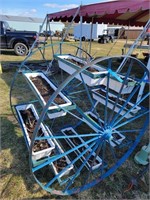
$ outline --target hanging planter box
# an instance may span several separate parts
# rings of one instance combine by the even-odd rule
[[[72,163],[71,162],[68,157],[69,156],[65,156],[55,161],[50,164],[52,167],[54,171],[55,175],[58,175],[59,172],[63,170],[63,168],[65,168],[68,164]],[[53,139],[53,141],[55,145],[55,149],[53,149],[51,155],[49,156],[53,156],[57,155],[56,156],[64,153],[63,149],[61,147],[56,140],[57,139]],[[69,174],[73,168],[73,165],[69,165],[71,166],[67,168],[58,178],[59,183],[61,183],[64,181],[61,178],[66,175],[70,175]],[[50,131],[48,127],[47,127],[49,134],[52,135],[52,133]]]
[[[114,133],[112,135],[113,138],[110,142],[111,146],[114,147],[121,144],[125,138],[126,137],[122,134],[118,132]]]
[[[85,83],[90,86],[103,85],[107,86],[107,76],[106,76],[108,72],[105,68],[99,65],[93,65],[93,66],[88,68],[82,72],[82,76]],[[72,74],[77,70],[78,70],[86,64],[86,61],[83,60],[78,57],[69,54],[65,54],[61,55],[57,54],[53,56],[55,57],[54,58],[58,60],[59,68],[60,68],[70,74]],[[136,83],[137,82],[130,78],[128,78],[127,81],[122,90],[122,94],[126,94],[131,92],[133,89]],[[119,92],[122,85],[122,82],[121,82],[114,77],[112,75],[110,78],[110,83],[109,87],[113,90],[117,92]],[[82,81],[81,76],[77,74],[76,78],[81,81]],[[119,78],[123,80],[124,78],[124,76],[117,74]]]
[[[42,106],[44,107],[51,96],[57,89],[57,87],[46,77],[44,73],[40,72],[36,72],[38,73],[24,73],[24,75],[29,84],[34,92],[38,98]],[[67,110],[72,109],[76,108],[75,107],[69,99],[61,92],[60,92],[54,100],[54,101],[48,109],[48,113],[47,114],[50,119],[66,115],[66,113],[62,108]]]
[[[99,132],[99,122],[97,117],[93,112],[89,111],[85,112],[85,113],[88,118],[86,120],[85,118],[82,120],[86,121],[86,122],[91,128],[97,132],[98,130]],[[99,119],[102,125],[103,125],[104,122],[100,119]]]
[[[116,92],[119,93],[121,88],[123,84],[123,82],[124,76],[117,74],[118,78],[122,80],[122,82],[121,82],[114,77],[110,77],[109,84],[109,89],[111,89]],[[130,78],[127,78],[126,82],[127,82],[123,87],[121,93],[122,94],[126,94],[131,93],[136,83],[137,82]],[[107,77],[106,77],[101,81],[101,85],[107,86]]]
[[[21,104],[23,105],[19,105],[15,106],[15,108],[18,118],[20,125],[23,131],[24,136],[28,149],[29,149],[31,142],[32,135],[37,121],[38,121],[39,117],[33,104]],[[45,140],[35,141],[34,143],[32,151],[32,159],[34,160],[38,160],[42,158],[46,157],[50,155],[52,150],[55,148],[55,145],[51,139],[43,139]],[[49,135],[42,122],[41,124],[37,136],[49,136]]]
[[[102,163],[102,161],[100,157],[98,156],[96,156],[96,158],[93,164],[92,162],[96,154],[94,153],[96,152],[93,152],[90,158],[86,164],[87,169],[90,169],[92,166],[92,170],[94,170],[98,168]],[[73,148],[81,144],[84,144],[85,142],[81,137],[75,138],[66,138],[66,140],[68,144],[71,148]],[[79,135],[72,127],[69,127],[61,130],[63,134],[67,136],[68,135],[76,135],[80,136]],[[81,154],[82,152],[83,151],[89,147],[86,143],[85,146],[82,147],[82,151],[78,149],[73,152],[75,152],[77,156]],[[88,152],[89,154],[92,150],[90,147],[86,155],[86,156],[82,155],[84,156],[80,157],[80,159],[83,163],[85,160],[85,158],[87,155],[88,157]],[[93,166],[90,165],[92,164]]]
[[[112,147],[116,147],[114,146],[121,144],[122,142],[125,138],[125,136],[118,132],[117,133],[113,133],[112,135],[113,139],[110,141],[109,142]],[[84,114],[88,115],[91,119],[92,120],[97,123],[98,123],[98,119],[96,115],[90,111],[89,111]],[[100,119],[99,119],[103,127],[104,123],[101,119]],[[89,123],[88,120],[87,123]],[[98,129],[95,130],[98,131]]]
[[[81,81],[83,77],[84,82],[89,86],[101,85],[101,82],[107,73],[107,70],[102,67],[97,65],[93,65],[93,66],[88,68],[82,72],[82,78],[81,77],[80,75],[77,75],[76,78]],[[72,74],[76,71],[82,68],[86,63],[87,62],[79,58],[72,55],[67,54],[61,55],[57,54],[59,55],[54,55],[54,58],[58,60],[59,68],[60,68],[66,72],[70,74]]]
[[[55,175],[58,175],[58,173],[62,171],[67,165],[71,163],[67,156],[65,156],[61,158],[56,161],[55,160],[52,164],[51,162],[51,165],[54,171]],[[59,174],[58,180],[60,182],[64,181],[61,179],[61,178],[66,175],[69,175],[70,171],[73,169],[73,165],[72,165],[64,171],[60,176]],[[62,149],[60,147],[59,151],[60,149],[59,153],[61,154],[64,153]],[[52,155],[55,155],[55,153],[53,154],[52,152]]]
[[[106,91],[102,89],[93,89],[92,91],[92,95],[95,100],[104,105],[105,105],[106,101]],[[117,98],[118,97],[111,93],[108,94],[109,97],[107,106],[109,107],[107,108],[113,109],[114,107],[115,102]],[[118,103],[115,107],[114,111],[117,113],[119,112],[123,105],[123,104],[127,101],[121,98],[120,97]],[[137,106],[133,109],[123,117],[128,118],[133,117],[133,114],[137,113],[141,108],[138,106]],[[123,115],[130,109],[134,106],[134,104],[130,102],[128,102],[125,108],[121,111],[120,115]]]

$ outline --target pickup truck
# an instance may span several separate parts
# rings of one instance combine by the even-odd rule
[[[25,56],[28,52],[35,40],[36,40],[37,36],[37,32],[33,31],[21,31],[15,30],[9,27],[9,24],[5,21],[0,21],[0,49],[14,49],[15,54],[19,56]]]

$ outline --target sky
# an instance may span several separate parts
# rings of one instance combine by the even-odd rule
[[[45,18],[46,14],[51,13],[52,13],[68,9],[77,7],[82,4],[83,5],[95,3],[104,1],[108,1],[106,0],[0,0],[0,14],[6,15],[21,16],[32,17]]]

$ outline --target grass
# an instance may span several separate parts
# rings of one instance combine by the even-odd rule
[[[100,44],[96,41],[92,42],[91,48],[91,52],[90,54],[95,57],[94,58],[102,56],[113,55],[121,55],[122,53],[122,49],[123,49],[126,42],[125,40],[118,40],[113,43],[101,44]],[[10,64],[10,62],[20,62],[24,60],[25,58],[26,57],[16,56],[12,50],[1,50],[1,60],[3,65],[3,63],[8,64],[6,63]],[[32,56],[32,61],[37,61],[41,60],[42,57],[39,51],[37,54]],[[68,46],[69,45],[63,45],[63,52],[66,53],[64,52],[68,53],[68,49],[70,53],[74,51],[76,49],[72,48],[71,50]],[[82,44],[82,48],[88,52],[90,47],[89,42],[83,42]],[[139,53],[138,57],[141,58],[143,58],[143,53],[142,55],[143,50],[137,49],[135,49],[133,53]],[[50,49],[48,50],[47,48],[46,53],[46,54],[49,59],[52,58],[52,50]],[[58,44],[57,46],[56,44],[61,41],[54,40],[53,43],[54,44],[55,42],[54,51],[55,53],[58,48]],[[78,46],[79,42],[69,41],[71,42],[65,42],[70,45],[74,45]],[[133,41],[131,40],[127,42],[131,44],[135,41]],[[125,51],[126,52],[128,51],[128,47]],[[49,40],[48,42],[48,46],[50,44]]]
[[[30,172],[29,168],[28,153],[22,133],[20,128],[11,111],[9,100],[9,93],[11,82],[15,73],[17,68],[15,66],[17,65],[24,60],[25,57],[21,57],[15,56],[12,51],[11,53],[2,50],[1,56],[3,71],[1,75],[0,82],[0,123],[1,145],[1,178],[0,182],[1,194],[1,199],[66,199],[70,200],[77,199],[87,199],[91,200],[100,199],[148,199],[148,172],[142,178],[138,180],[137,185],[134,185],[132,189],[128,190],[129,183],[131,183],[132,178],[137,176],[137,174],[143,167],[136,164],[133,159],[135,154],[142,146],[146,144],[148,137],[148,131],[143,138],[133,154],[115,173],[94,187],[79,194],[71,196],[65,197],[58,196],[49,194],[40,188],[36,183]],[[99,44],[93,41],[92,46],[92,55],[98,57],[107,55],[109,51],[113,44]],[[19,98],[20,102],[24,97],[21,92],[25,85],[25,83],[22,78],[21,73],[17,80],[16,86],[16,90],[13,94],[13,102],[17,103]],[[110,55],[121,54],[121,49],[122,49],[125,42],[124,40],[120,40],[115,46]],[[41,56],[39,52],[33,56],[31,61],[37,62],[41,61]],[[52,59],[52,54],[51,50],[47,50],[46,54],[47,58]],[[70,48],[68,45],[64,45],[65,52],[70,52]],[[86,42],[83,46],[84,49],[88,49],[88,45]],[[15,94],[19,92],[19,97],[17,100]],[[139,55],[142,59],[142,53],[139,49]],[[68,44],[76,44],[78,43],[71,42]],[[71,51],[75,51],[72,47]],[[14,61],[16,65],[12,65]],[[28,93],[28,88],[26,94]],[[57,46],[54,48],[57,49]]]

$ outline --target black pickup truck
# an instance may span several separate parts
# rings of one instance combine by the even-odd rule
[[[0,21],[0,49],[14,49],[15,54],[21,56],[25,56],[28,52],[30,48],[36,39],[37,37],[37,32],[33,31],[21,31],[15,30],[9,27],[9,24],[5,21]]]

